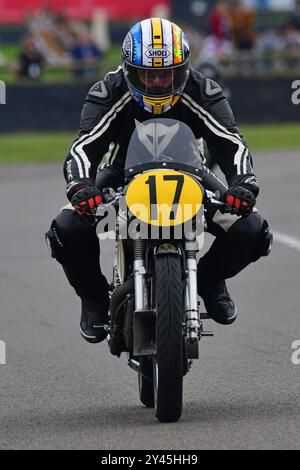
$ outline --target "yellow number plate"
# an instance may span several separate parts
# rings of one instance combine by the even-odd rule
[[[127,188],[126,197],[127,206],[132,214],[140,220],[148,224],[162,227],[175,226],[186,222],[191,219],[197,214],[201,207],[203,199],[203,194],[200,186],[193,177],[174,170],[156,170],[144,173],[134,178]]]

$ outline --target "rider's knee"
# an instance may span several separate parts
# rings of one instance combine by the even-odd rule
[[[233,226],[230,235],[231,240],[239,245],[242,249],[251,253],[251,260],[256,261],[263,256],[268,256],[271,250],[273,238],[273,236],[270,230],[268,223],[259,213],[255,212],[248,217],[240,220]]]
[[[47,244],[52,257],[56,259],[63,265],[73,258],[74,253],[77,253],[83,257],[92,250],[97,255],[97,251],[99,247],[98,239],[96,233],[95,228],[89,223],[72,211],[63,209],[53,221],[50,228],[45,235]]]
[[[56,259],[59,263],[63,264],[68,261],[68,256],[66,247],[63,238],[60,233],[56,221],[54,220],[51,225],[50,229],[45,234],[46,243],[50,252],[51,256]]]
[[[257,243],[254,250],[253,255],[252,261],[257,261],[260,257],[267,256],[270,254],[272,246],[273,240],[273,235],[266,220],[264,220],[260,230]]]

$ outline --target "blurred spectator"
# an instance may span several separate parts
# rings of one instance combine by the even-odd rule
[[[291,13],[289,20],[289,24],[295,28],[299,31],[300,31],[300,0],[296,0],[295,10]]]
[[[19,55],[15,70],[18,76],[24,78],[32,80],[37,80],[41,78],[45,65],[45,61],[43,57],[37,49],[34,39],[31,35],[24,38],[22,43],[22,47],[20,55]]]
[[[27,27],[31,34],[33,34],[35,38],[36,46],[47,62],[50,66],[59,67],[69,66],[70,61],[68,55],[68,49],[70,48],[72,39],[68,24],[62,15],[54,15],[47,9],[43,9],[42,11],[32,17],[28,17]],[[69,40],[65,39],[68,35]]]
[[[79,79],[86,79],[91,77],[96,74],[97,67],[96,66],[98,62],[102,58],[103,54],[100,50],[92,41],[90,35],[88,31],[79,31],[73,33],[73,44],[70,50],[70,52],[73,64],[73,67],[72,67],[74,78]]]
[[[222,59],[231,55],[234,51],[231,41],[225,39],[221,40],[217,39],[214,35],[209,35],[211,36],[206,37],[203,42],[202,47],[200,54],[202,60],[207,60],[209,59],[213,61]]]
[[[210,20],[210,25],[212,34],[217,40],[222,41],[228,39],[230,26],[229,23],[229,11],[228,2],[225,0],[221,0],[217,2],[216,6],[211,15]]]
[[[283,38],[285,50],[288,52],[299,51],[300,47],[300,31],[297,29],[292,25],[288,25],[285,29]]]
[[[204,38],[201,48],[198,60],[198,64],[216,63],[221,59],[233,53],[233,48],[230,39],[229,11],[228,0],[219,0],[216,5],[209,19],[210,23],[211,34]]]
[[[229,15],[230,23],[232,31],[233,39],[236,49],[241,50],[249,50],[253,48],[255,44],[257,34],[255,24],[255,11],[249,8],[245,5],[243,0],[234,0],[230,9],[229,10]]]
[[[282,32],[277,28],[270,28],[264,32],[259,35],[257,39],[256,48],[257,52],[262,54],[270,52],[282,51],[285,46],[284,38]]]
[[[65,50],[69,50],[72,45],[72,30],[71,25],[67,17],[65,12],[61,11],[63,12],[58,13],[53,19],[53,32],[60,46]]]

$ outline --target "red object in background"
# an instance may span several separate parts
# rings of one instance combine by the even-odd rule
[[[91,18],[93,10],[98,9],[102,9],[106,11],[108,17],[113,20],[146,18],[151,16],[153,7],[160,5],[165,5],[170,6],[171,0],[131,0],[129,1],[119,0],[40,0],[0,0],[0,23],[22,23],[25,15],[29,13],[31,14],[37,12],[43,8],[48,7],[51,11],[56,12],[64,11],[69,19],[80,19],[87,20]]]
[[[214,11],[211,16],[210,19],[211,28],[213,35],[219,39],[223,39],[224,33],[224,26],[222,18],[220,14],[216,11]]]

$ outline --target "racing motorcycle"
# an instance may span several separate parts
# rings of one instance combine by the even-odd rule
[[[170,119],[152,119],[138,124],[129,143],[125,166],[125,187],[115,191],[106,188],[104,192],[106,203],[98,207],[96,216],[99,222],[97,228],[98,235],[103,232],[103,222],[109,214],[115,214],[115,256],[111,289],[110,320],[107,326],[109,347],[112,354],[119,357],[122,352],[127,352],[129,366],[138,373],[139,396],[142,403],[147,407],[155,409],[155,416],[161,422],[175,422],[181,417],[183,396],[183,378],[190,369],[193,361],[199,357],[199,342],[203,336],[213,336],[212,332],[203,330],[203,317],[200,313],[197,292],[197,266],[196,255],[199,250],[197,238],[205,229],[204,204],[222,205],[215,194],[204,190],[201,177],[202,159],[192,130],[184,123]]]

